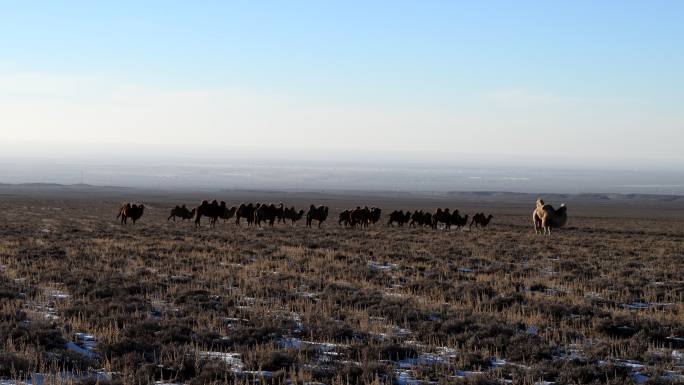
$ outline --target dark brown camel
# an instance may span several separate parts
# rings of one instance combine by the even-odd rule
[[[201,217],[204,216],[210,218],[210,227],[215,227],[218,218],[228,210],[224,201],[219,204],[215,199],[210,203],[205,199],[195,210],[195,222],[196,226],[201,226]]]
[[[185,205],[179,206],[178,205],[171,209],[169,217],[168,216],[167,221],[173,219],[174,223],[177,217],[183,221],[187,219],[192,219],[194,216],[196,208],[191,209],[193,210],[188,209]]]
[[[485,214],[483,213],[477,213],[473,216],[472,220],[470,224],[470,229],[474,224],[476,228],[479,227],[485,228],[490,222],[493,217],[493,215],[485,216]]]
[[[255,205],[251,203],[247,204],[242,203],[238,208],[235,214],[236,220],[236,225],[240,225],[241,218],[246,218],[248,226],[254,224],[254,214],[257,209],[262,205],[258,203]]]
[[[408,211],[405,213],[401,210],[394,210],[390,215],[389,220],[387,226],[393,226],[396,222],[401,228],[404,224],[408,223],[411,218],[411,213],[412,212]]]
[[[307,214],[307,218],[306,223],[307,227],[311,227],[314,220],[318,221],[318,227],[320,228],[322,224],[327,218],[329,210],[328,206],[317,206],[311,205]]]
[[[133,224],[139,219],[141,218],[144,212],[145,206],[142,204],[138,205],[129,203],[126,203],[121,205],[117,218],[118,219],[120,218],[122,225],[126,225],[129,218],[131,219]]]
[[[283,221],[287,220],[287,219],[291,220],[292,226],[296,222],[302,218],[305,212],[306,211],[302,210],[297,211],[294,206],[290,208],[285,208],[283,212]]]

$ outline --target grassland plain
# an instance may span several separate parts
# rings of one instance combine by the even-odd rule
[[[570,226],[549,236],[534,235],[531,222],[532,199],[527,205],[494,198],[395,199],[384,202],[377,194],[367,200],[319,195],[284,197],[286,205],[331,204],[331,216],[321,229],[306,229],[303,223],[254,228],[221,222],[216,228],[197,228],[190,222],[167,222],[168,210],[176,203],[196,204],[196,197],[150,194],[143,199],[148,209],[138,225],[122,227],[114,220],[119,204],[135,194],[91,196],[61,193],[33,195],[7,194],[0,201],[0,376],[3,384],[56,382],[144,384],[155,383],[270,383],[379,384],[458,383],[475,384],[684,383],[684,222],[667,209],[667,202],[625,208],[587,201],[576,212],[570,203]],[[456,208],[472,215],[476,210],[494,214],[493,223],[485,230],[463,231],[384,226],[391,209],[434,208],[438,206]],[[367,230],[338,227],[335,215],[343,209],[368,203],[383,207],[383,221]],[[222,198],[232,205],[249,199],[227,195]]]

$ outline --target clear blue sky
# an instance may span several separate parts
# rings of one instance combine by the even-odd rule
[[[0,1],[0,135],[13,142],[49,141],[107,143],[129,142],[197,146],[216,145],[313,148],[356,149],[464,151],[471,153],[550,154],[547,143],[564,144],[562,154],[572,157],[647,158],[684,159],[678,144],[684,142],[684,1],[371,1],[239,1],[34,2]]]

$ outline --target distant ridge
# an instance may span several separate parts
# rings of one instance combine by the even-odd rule
[[[135,188],[130,187],[107,185],[100,186],[80,183],[72,184],[46,183],[36,182],[32,182],[28,183],[20,183],[16,184],[6,183],[0,183],[0,187],[13,188],[24,188],[47,189],[53,188],[66,189],[106,189],[129,190],[135,190]]]
[[[489,198],[528,199],[542,197],[551,200],[561,200],[566,199],[600,201],[623,201],[627,200],[640,201],[669,202],[684,201],[684,195],[657,194],[622,193],[584,193],[570,194],[548,193],[526,193],[495,191],[450,191],[445,194],[453,198],[478,198],[476,199]]]
[[[384,197],[388,198],[397,197],[418,197],[440,199],[452,199],[486,201],[498,201],[502,200],[517,201],[533,201],[540,197],[557,204],[569,201],[586,202],[637,202],[668,203],[666,202],[684,203],[684,195],[629,193],[532,193],[497,191],[452,191],[433,193],[402,191],[404,192],[373,190],[369,191],[357,190],[310,190],[304,189],[296,191],[273,189],[243,188],[221,188],[213,189],[201,188],[196,190],[163,188],[159,189],[153,187],[147,188],[106,185],[101,186],[81,183],[73,184],[45,183],[35,182],[14,184],[6,183],[0,183],[0,189],[14,193],[22,189],[45,193],[52,191],[65,191],[89,193],[102,192],[106,193],[127,192],[125,193],[148,192],[173,193],[173,192],[196,193],[253,194],[280,195],[358,196]]]

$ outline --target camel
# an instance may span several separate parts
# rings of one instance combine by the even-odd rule
[[[210,218],[210,227],[215,227],[218,218],[225,214],[228,210],[224,201],[219,204],[215,199],[210,203],[205,199],[195,210],[195,225],[200,227],[201,223],[201,217],[204,216]]]
[[[237,210],[238,209],[234,206],[230,207],[232,208],[227,208],[224,204],[222,207],[223,208],[219,213],[219,217],[224,220],[224,222],[232,218],[235,214]]]
[[[176,217],[180,218],[183,222],[187,219],[191,219],[194,217],[196,209],[194,208],[191,210],[187,209],[186,205],[179,206],[177,205],[172,209],[171,209],[169,217],[168,216],[167,221],[173,219],[174,223],[176,221]]]
[[[339,218],[338,223],[340,225],[349,226],[351,222],[351,210],[344,210],[339,214]]]
[[[284,215],[285,212],[285,208],[283,203],[281,202],[276,208],[274,212],[277,220],[277,223],[285,223],[286,219]]]
[[[389,220],[387,225],[394,227],[393,223],[396,222],[401,228],[404,224],[408,223],[412,216],[410,211],[405,212],[404,214],[402,210],[394,210],[390,215]]]
[[[411,217],[411,222],[408,224],[411,226],[417,226],[415,225],[424,226],[432,226],[432,214],[428,212],[424,212],[421,210],[413,213]]]
[[[444,223],[446,228],[449,229],[451,224],[451,214],[449,209],[447,208],[444,209],[438,208],[432,216],[432,227],[436,229],[439,223]]]
[[[463,217],[460,216],[459,210],[454,210],[452,213],[450,221],[451,225],[454,225],[459,229],[463,228],[468,222],[469,217],[467,214]]]
[[[363,208],[358,207],[355,209],[351,210],[350,217],[350,226],[354,227],[358,226],[365,227],[369,224],[370,220],[371,212],[367,206]]]
[[[382,210],[379,208],[375,207],[371,207],[370,211],[369,220],[371,224],[373,224],[377,223],[380,219]]]
[[[312,227],[312,223],[314,220],[318,221],[318,227],[320,228],[322,224],[327,218],[329,210],[327,206],[322,205],[318,207],[311,205],[307,213],[307,217],[306,222],[307,227]]]
[[[142,217],[145,207],[143,204],[138,205],[134,204],[126,203],[121,205],[118,215],[117,214],[117,219],[121,218],[121,224],[126,225],[129,218],[131,219],[133,224]]]
[[[262,205],[258,203],[255,205],[251,203],[247,204],[242,203],[237,209],[235,214],[236,220],[236,225],[240,225],[240,219],[244,217],[247,221],[248,226],[254,224],[254,215],[255,211]]]
[[[296,222],[302,218],[305,212],[306,211],[302,210],[297,211],[294,206],[290,208],[285,208],[283,212],[283,222],[288,219],[291,220],[292,226]]]
[[[485,216],[485,214],[481,212],[482,213],[476,213],[473,217],[469,227],[470,227],[471,230],[474,224],[476,228],[479,227],[485,228],[490,222],[493,217],[493,215]]]
[[[533,213],[533,220],[535,231],[535,233],[551,234],[551,228],[559,228],[564,226],[567,222],[567,207],[563,203],[556,211],[550,204],[546,204],[541,198],[536,201],[536,207]]]
[[[255,211],[254,216],[254,220],[257,226],[261,226],[262,221],[268,222],[269,226],[273,226],[277,218],[282,217],[283,209],[283,205],[282,203],[277,208],[274,204],[266,205],[262,205]]]
[[[420,225],[422,226],[423,224],[423,216],[424,214],[422,210],[419,210],[414,212],[411,216],[411,221],[409,222],[409,226],[412,227]]]

